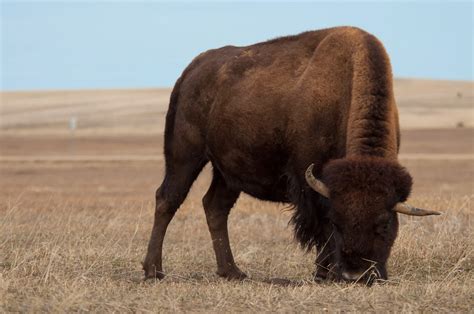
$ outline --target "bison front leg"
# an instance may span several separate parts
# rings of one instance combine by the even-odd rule
[[[230,210],[239,196],[240,192],[229,189],[219,173],[215,168],[213,180],[209,189],[203,199],[203,204],[205,211],[208,226],[212,240],[217,262],[217,274],[228,279],[242,279],[247,276],[235,264],[229,241],[227,223]]]
[[[330,280],[337,278],[338,271],[337,270],[337,256],[336,243],[333,229],[331,225],[328,221],[323,221],[323,226],[318,238],[318,243],[316,246],[317,251],[315,265],[316,263],[316,269],[314,275],[314,279],[317,281],[329,279]]]
[[[331,278],[331,274],[333,270],[333,267],[331,261],[331,257],[332,259],[331,253],[328,247],[322,246],[321,246],[317,248],[316,262],[315,260],[316,269],[314,273],[314,279],[317,281],[329,279]]]

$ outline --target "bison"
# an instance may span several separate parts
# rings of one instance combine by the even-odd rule
[[[317,249],[315,279],[322,279],[371,282],[375,279],[387,279],[386,263],[398,231],[398,213],[418,216],[440,214],[434,211],[419,209],[406,204],[412,185],[412,177],[397,161],[400,142],[398,114],[394,96],[390,60],[381,42],[371,34],[355,27],[336,27],[279,38],[245,47],[228,46],[207,51],[196,57],[184,71],[173,88],[166,120],[164,150],[166,164],[164,180],[156,193],[156,207],[153,227],[143,268],[146,278],[163,278],[162,259],[162,246],[167,227],[197,176],[209,161],[213,167],[212,182],[202,201],[217,261],[217,274],[228,279],[241,279],[247,276],[235,264],[229,241],[227,223],[230,210],[242,191],[261,200],[289,203],[295,208],[291,221],[294,226],[295,237],[304,249]]]

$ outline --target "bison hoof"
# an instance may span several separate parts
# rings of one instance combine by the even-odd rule
[[[247,276],[246,274],[236,267],[235,268],[224,270],[218,270],[217,273],[220,277],[226,278],[228,280],[244,280]]]
[[[322,282],[327,280],[328,278],[328,272],[326,270],[317,268],[319,269],[314,273],[313,274],[313,278],[315,282]]]
[[[164,273],[161,272],[157,272],[153,274],[149,274],[145,273],[144,281],[146,281],[152,279],[156,279],[161,280],[165,277]]]
[[[143,268],[144,272],[144,279],[145,281],[149,279],[155,279],[162,280],[165,276],[165,275],[162,271],[158,271],[154,265],[148,266],[148,267],[144,265]]]

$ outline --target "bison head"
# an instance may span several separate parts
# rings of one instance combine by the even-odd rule
[[[322,232],[324,243],[319,238],[317,243],[319,257],[318,266],[324,268],[320,273],[321,277],[326,277],[351,281],[359,281],[371,284],[374,279],[387,279],[386,263],[392,246],[397,235],[398,225],[397,212],[405,214],[418,216],[440,214],[437,212],[415,208],[404,203],[408,197],[412,187],[412,179],[408,172],[397,163],[380,158],[365,158],[348,158],[331,161],[323,168],[322,175],[324,183],[314,177],[311,165],[306,172],[306,180],[311,188],[329,200],[329,208],[324,218],[327,222],[323,227],[326,231]]]

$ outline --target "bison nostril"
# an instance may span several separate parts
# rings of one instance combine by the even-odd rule
[[[351,281],[358,281],[361,277],[365,275],[365,272],[357,273],[358,272],[353,272],[343,271],[342,273],[342,277],[344,280]]]
[[[368,270],[361,272],[357,272],[343,271],[341,275],[343,279],[347,281],[358,282],[366,282],[367,285],[371,285],[374,281],[381,278],[380,273],[376,270]]]

